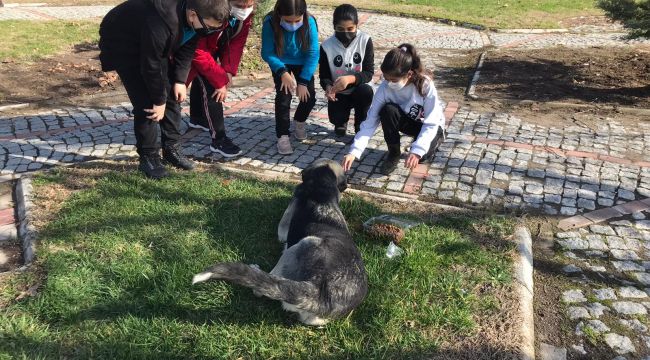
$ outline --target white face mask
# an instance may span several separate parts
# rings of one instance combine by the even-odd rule
[[[245,20],[253,11],[253,7],[243,8],[232,6],[231,9],[230,14],[237,19],[241,21]]]
[[[403,81],[395,82],[390,82],[389,80],[387,86],[391,89],[396,91],[400,90],[406,85],[408,80],[401,80]]]

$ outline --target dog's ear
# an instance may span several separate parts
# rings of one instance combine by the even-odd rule
[[[339,191],[341,193],[347,189],[347,176],[344,174],[337,176],[337,187]]]
[[[313,170],[315,170],[311,167],[307,167],[301,171],[301,177],[303,182],[307,182],[309,179],[313,178]]]

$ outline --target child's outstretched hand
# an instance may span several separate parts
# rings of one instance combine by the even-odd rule
[[[414,168],[419,164],[420,156],[412,153],[410,153],[407,158],[405,163],[405,167],[409,169],[413,169]]]
[[[342,166],[345,172],[347,172],[351,167],[355,159],[355,156],[351,154],[348,154],[344,156],[342,162]]]
[[[284,91],[286,95],[290,94],[293,94],[296,88],[296,83],[295,79],[289,72],[285,72],[281,77],[281,82],[280,91]]]
[[[153,109],[144,109],[144,111],[151,114],[151,115],[147,116],[148,119],[158,122],[163,119],[166,107],[166,103],[161,105],[153,105]]]
[[[175,83],[173,89],[174,93],[174,97],[177,102],[180,103],[186,100],[187,94],[187,88],[185,84],[183,84]]]
[[[306,86],[301,84],[297,86],[297,94],[301,102],[306,102],[309,100],[310,96],[309,92]]]

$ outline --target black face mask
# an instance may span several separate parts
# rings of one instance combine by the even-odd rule
[[[199,21],[202,26],[202,28],[194,29],[194,30],[199,37],[203,37],[217,33],[218,33],[222,32],[225,27],[226,26],[223,26],[219,28],[213,28],[206,25],[202,17],[197,13],[197,17]]]
[[[335,31],[335,36],[343,45],[347,47],[355,38],[357,34],[356,30],[353,32],[349,32]]]

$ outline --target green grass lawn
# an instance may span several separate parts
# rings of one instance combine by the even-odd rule
[[[282,251],[276,237],[277,224],[290,199],[293,186],[212,172],[177,174],[161,182],[149,181],[134,172],[109,172],[92,185],[72,195],[40,233],[37,270],[5,279],[0,291],[0,343],[0,359],[10,358],[177,359],[201,358],[220,359],[342,359],[421,358],[436,351],[445,342],[475,333],[475,319],[500,311],[498,292],[509,291],[512,245],[499,240],[512,231],[510,222],[498,217],[447,216],[433,224],[425,224],[409,231],[403,243],[406,255],[392,261],[385,257],[385,246],[361,233],[361,222],[382,212],[381,208],[356,196],[344,196],[341,206],[366,263],[370,285],[368,298],[348,318],[330,323],[322,329],[303,326],[282,309],[279,302],[255,297],[250,290],[219,281],[191,286],[192,275],[217,261],[242,260],[270,271]],[[59,194],[65,185],[84,178],[73,169],[63,169],[36,179],[36,194]],[[17,294],[41,280],[37,295],[16,301]]]
[[[72,22],[68,21],[37,21],[15,20],[0,21],[0,60],[6,59],[17,60],[34,60],[57,53],[74,45],[87,42],[96,42],[99,37],[98,33],[99,23],[91,21]]]
[[[595,0],[443,0],[357,0],[352,3],[358,8],[401,13],[414,16],[448,19],[482,25],[491,28],[559,28],[561,20],[583,15],[603,15],[602,11],[596,8]],[[341,3],[336,0],[310,0],[309,4],[336,6]]]

